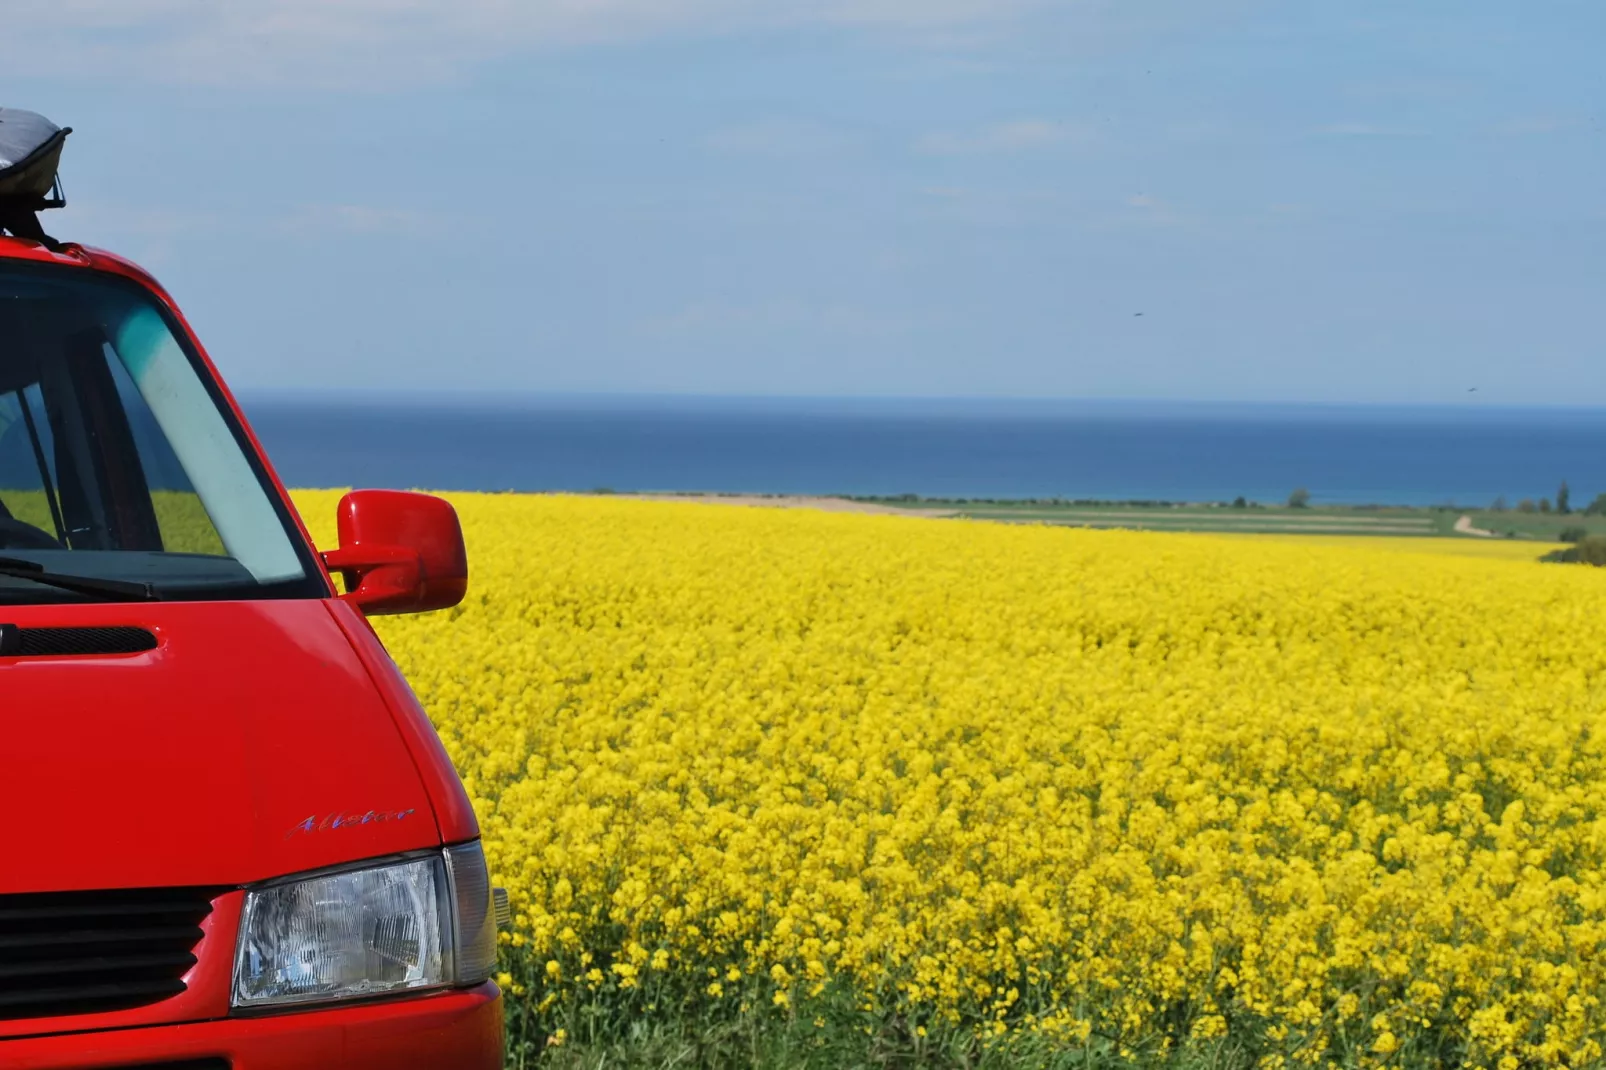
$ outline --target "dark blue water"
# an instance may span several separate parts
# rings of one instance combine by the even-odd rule
[[[244,405],[284,480],[291,485],[503,490],[658,490],[1014,498],[1037,497],[1219,501],[1239,496],[1279,503],[1295,487],[1307,487],[1317,502],[1485,505],[1495,498],[1553,497],[1561,480],[1570,480],[1575,504],[1606,488],[1606,410],[965,401],[879,401],[668,398],[556,398],[501,401],[394,399],[311,400],[259,395]]]

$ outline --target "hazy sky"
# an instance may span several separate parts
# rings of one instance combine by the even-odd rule
[[[237,0],[7,0],[0,104],[38,110],[75,129],[63,170],[72,207],[47,219],[59,236],[116,249],[150,266],[175,294],[237,387],[815,394],[888,394],[1606,404],[1606,4],[1598,0],[1321,0]]]

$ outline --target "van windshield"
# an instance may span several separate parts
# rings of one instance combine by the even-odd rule
[[[0,604],[140,598],[171,600],[323,596],[328,592],[285,508],[185,342],[158,305],[135,283],[79,268],[0,262]]]

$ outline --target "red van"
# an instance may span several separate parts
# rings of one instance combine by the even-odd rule
[[[474,813],[432,726],[367,621],[366,614],[441,609],[461,600],[468,580],[461,532],[450,504],[427,495],[358,490],[339,504],[339,548],[319,554],[235,404],[170,297],[145,273],[120,257],[44,238],[13,212],[0,239],[0,812],[6,847],[0,866],[0,1066],[12,1070],[236,1070],[502,1067],[502,1001],[493,983],[497,923],[506,903],[489,884]]]

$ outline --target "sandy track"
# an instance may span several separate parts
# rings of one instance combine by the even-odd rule
[[[1003,511],[984,507],[967,513],[982,519],[1033,521],[1048,521],[1058,523],[1118,524],[1125,521],[1137,521],[1137,527],[1160,527],[1184,524],[1206,525],[1223,530],[1265,527],[1319,527],[1366,532],[1376,530],[1405,530],[1426,533],[1434,530],[1432,519],[1422,519],[1378,517],[1302,516],[1286,514],[1261,515],[1226,512],[1171,512],[1160,510],[1142,513],[1113,513],[1086,511]]]
[[[1351,525],[1310,523],[1214,524],[1185,522],[1129,524],[1120,521],[1067,519],[1062,521],[1042,521],[1056,526],[1208,534],[1340,534],[1360,537],[1397,535],[1420,536],[1432,536],[1432,529],[1420,526],[1378,525],[1359,528]],[[1001,520],[994,517],[982,517],[988,520]]]
[[[1460,516],[1453,527],[1456,532],[1462,534],[1483,537],[1495,537],[1498,533],[1488,530],[1474,527],[1471,515]]]
[[[828,512],[925,517],[952,517],[962,515],[958,510],[908,508],[828,496],[642,493],[606,495],[631,500],[753,507],[813,509]],[[1223,517],[1218,515],[1207,518],[1225,524],[1203,531],[1230,532],[1236,527],[1258,526],[1266,533],[1424,535],[1423,526],[1390,518],[1340,518],[1336,517],[1284,518]],[[1024,522],[1047,520],[1067,526],[1122,527],[1120,520],[1141,518],[1151,521],[1150,531],[1178,530],[1178,526],[1206,518],[1186,514],[1170,516],[1152,513],[1089,513],[1076,516],[1025,515],[1020,517],[984,516],[978,519]],[[1454,527],[1458,533],[1492,538],[1496,533],[1473,527],[1470,516],[1461,516]]]
[[[1119,520],[1130,519],[1159,522],[1205,522],[1249,525],[1272,523],[1339,525],[1361,527],[1390,526],[1410,526],[1432,528],[1432,519],[1383,515],[1375,516],[1344,516],[1325,514],[1262,513],[1224,509],[1212,511],[1157,508],[1145,511],[1066,510],[1062,511],[1021,509],[1014,512],[1021,516],[1035,519],[1068,516],[1098,520]],[[991,517],[1009,515],[1000,510],[979,506],[973,512]]]

